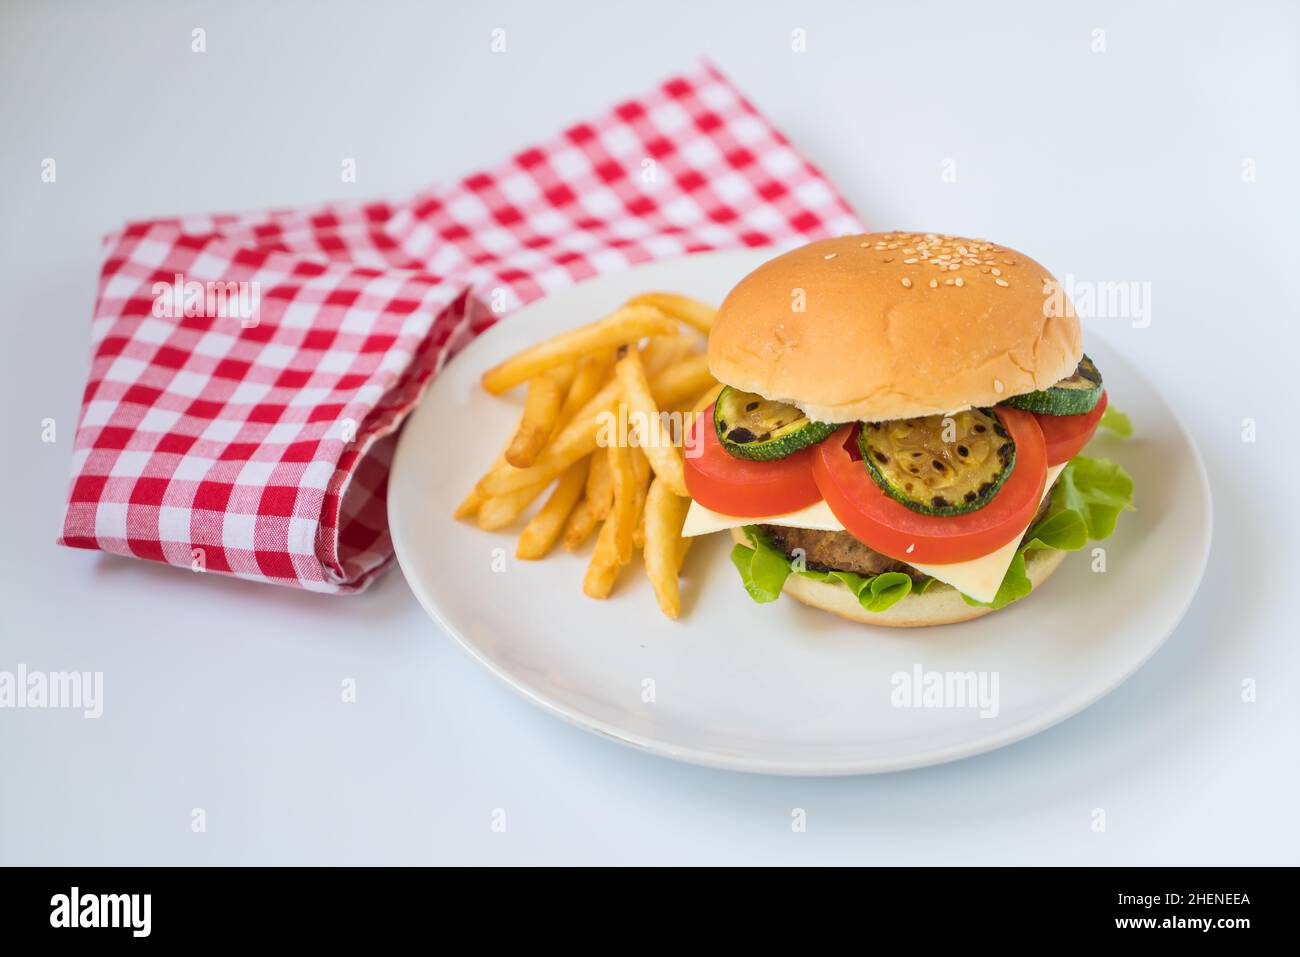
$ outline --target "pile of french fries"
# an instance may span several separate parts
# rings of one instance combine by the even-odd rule
[[[518,424],[504,451],[455,510],[457,519],[475,518],[483,530],[510,527],[549,488],[551,493],[521,531],[515,556],[527,560],[542,560],[560,540],[567,551],[579,548],[596,532],[595,544],[583,583],[583,592],[593,598],[608,598],[623,567],[629,564],[640,547],[646,571],[663,614],[676,620],[682,610],[678,575],[691,541],[680,534],[690,502],[684,480],[682,443],[695,417],[712,403],[722,387],[710,374],[702,345],[716,313],[711,306],[674,293],[649,293],[633,298],[607,317],[532,346],[483,373],[482,386],[495,396],[525,385],[524,407]],[[666,428],[663,412],[674,413],[681,429]]]

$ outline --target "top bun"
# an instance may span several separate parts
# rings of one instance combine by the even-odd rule
[[[939,234],[892,232],[847,236],[815,242],[774,258],[743,278],[722,303],[708,340],[709,366],[716,379],[743,391],[796,405],[817,422],[877,421],[947,413],[999,403],[1009,397],[1047,387],[1073,373],[1082,356],[1081,332],[1073,308],[1052,294],[1061,287],[1044,267],[1018,251],[984,241]]]

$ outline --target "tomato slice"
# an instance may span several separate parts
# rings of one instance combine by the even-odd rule
[[[1088,413],[1060,416],[1035,414],[1046,441],[1048,466],[1062,465],[1079,453],[1096,432],[1100,420],[1108,403],[1107,393],[1103,390],[1095,407]]]
[[[798,451],[782,459],[771,461],[753,461],[736,458],[727,453],[717,438],[713,418],[714,409],[712,405],[696,419],[693,434],[684,459],[686,485],[693,498],[704,507],[723,514],[740,517],[758,517],[782,514],[803,508],[819,501],[822,495],[813,476],[813,446]]]
[[[1038,508],[1045,488],[1047,460],[1044,438],[1033,414],[1000,406],[994,410],[1016,444],[1016,460],[1011,473],[990,503],[977,510],[957,516],[933,516],[915,512],[886,495],[871,477],[861,460],[856,439],[858,424],[845,426],[816,447],[814,465],[815,480],[834,515],[854,537],[878,552],[905,563],[955,563],[982,557],[1023,534]]]

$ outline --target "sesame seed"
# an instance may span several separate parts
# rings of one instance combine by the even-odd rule
[[[960,277],[955,279],[955,285],[959,287],[964,286],[964,279]]]
[[[999,276],[1002,274],[1001,270],[997,268],[993,268],[991,271],[993,276]]]
[[[914,258],[909,258],[903,261],[906,264],[914,264],[918,262],[918,258],[912,257]]]
[[[929,282],[929,288],[937,288],[938,284],[938,281],[932,278]]]
[[[910,278],[904,277],[899,280],[903,286],[907,288],[911,288],[912,282]]]
[[[832,252],[833,253],[826,254],[824,257],[825,260],[830,260],[836,257],[837,254]]]
[[[1001,394],[1004,390],[1004,386],[1001,380],[995,378],[993,383],[996,394]]]
[[[914,543],[909,545],[905,551],[905,553],[910,554],[912,553],[915,547]]]
[[[1009,286],[1009,284],[1006,280],[1000,279],[995,279],[995,283],[1000,286],[1005,287]]]
[[[863,242],[858,245],[863,248],[867,247],[871,244],[868,242]]]

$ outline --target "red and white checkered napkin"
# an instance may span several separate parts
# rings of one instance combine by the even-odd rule
[[[707,65],[452,186],[430,190],[405,204],[373,203],[133,223],[108,238],[93,326],[93,360],[76,439],[71,490],[60,543],[326,592],[359,591],[391,559],[384,491],[397,430],[435,373],[460,346],[512,308],[602,271],[700,250],[785,245],[862,229],[836,190],[711,67]]]

